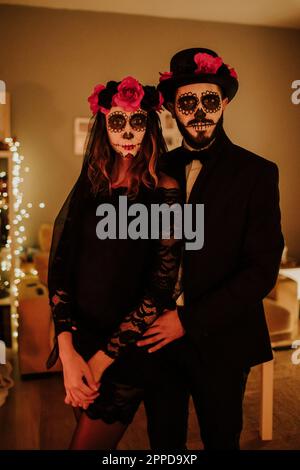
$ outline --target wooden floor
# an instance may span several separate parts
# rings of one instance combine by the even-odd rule
[[[17,360],[13,356],[15,385],[11,390],[6,402],[0,409],[0,449],[63,449],[67,448],[75,423],[72,409],[63,403],[64,391],[60,374],[54,374],[50,376],[28,380],[22,380],[18,377]],[[259,381],[260,377],[259,368],[253,368],[250,374],[246,391],[244,413],[244,429],[241,440],[241,449],[300,449],[300,365],[293,365],[291,361],[291,350],[276,351],[275,362],[274,407],[274,437],[272,441],[263,442],[258,438],[259,420]],[[146,433],[146,427],[144,411],[141,406],[131,426],[127,431],[119,445],[119,449],[149,449]],[[197,449],[202,448],[194,410],[191,403],[188,449]]]

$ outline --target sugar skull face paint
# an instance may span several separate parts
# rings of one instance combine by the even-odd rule
[[[188,92],[183,94],[178,97],[177,104],[177,108],[179,112],[185,115],[193,114],[196,110],[200,102],[203,108],[206,113],[215,113],[221,109],[221,100],[218,92],[207,90],[201,93],[200,101],[196,93]]]
[[[125,158],[135,157],[139,150],[146,131],[147,121],[147,112],[141,109],[131,112],[124,111],[124,109],[120,107],[112,107],[110,111],[106,116],[106,123],[109,141],[114,150]]]
[[[214,131],[220,119],[228,101],[227,98],[222,99],[220,88],[216,84],[202,83],[197,83],[178,87],[176,94],[174,112],[179,128],[182,133],[184,138],[190,142],[194,142],[195,146],[199,145],[203,142],[207,143],[213,136]]]

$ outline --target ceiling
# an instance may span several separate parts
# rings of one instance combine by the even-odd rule
[[[84,10],[141,15],[170,18],[192,19],[195,20],[268,26],[293,28],[300,29],[300,0],[214,0],[212,3],[207,0],[96,0],[0,0],[0,4],[13,4],[61,9]]]

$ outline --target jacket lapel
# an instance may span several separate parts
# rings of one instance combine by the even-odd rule
[[[204,162],[201,170],[197,177],[190,194],[189,202],[201,203],[204,202],[208,189],[209,188],[215,191],[216,189],[215,184],[211,184],[216,169],[219,165],[224,164],[228,150],[228,145],[231,144],[224,131],[224,133],[216,144],[214,145],[209,153],[207,160]]]

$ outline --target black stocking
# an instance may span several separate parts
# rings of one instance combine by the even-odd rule
[[[82,408],[78,407],[73,407],[74,416],[75,416],[76,422],[78,425],[81,416],[83,412]]]
[[[103,420],[99,419],[94,420],[89,418],[86,413],[82,412],[73,436],[69,449],[72,450],[111,450],[115,449],[127,428],[128,426],[118,421],[111,424],[107,424]]]

